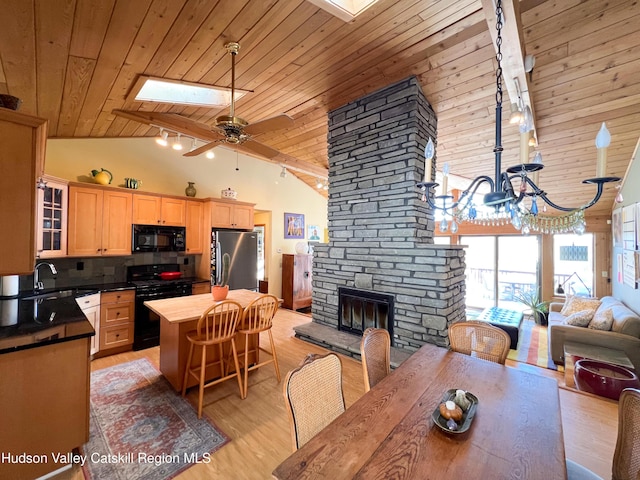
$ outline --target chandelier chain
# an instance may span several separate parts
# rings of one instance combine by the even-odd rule
[[[501,36],[503,12],[502,7],[502,1],[498,0],[496,4],[496,27],[497,31],[496,46],[496,58],[497,62],[496,77],[496,103],[501,106],[503,94],[502,87],[502,69],[501,65],[502,57],[501,47],[502,43],[502,36]]]

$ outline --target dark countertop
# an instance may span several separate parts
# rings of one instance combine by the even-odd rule
[[[95,335],[95,331],[74,299],[87,295],[103,292],[135,289],[135,287],[125,282],[64,287],[46,290],[39,293],[40,298],[31,300],[32,292],[21,292],[17,298],[0,298],[0,354],[89,337]],[[180,280],[192,283],[204,283],[210,280],[194,277],[186,277]]]

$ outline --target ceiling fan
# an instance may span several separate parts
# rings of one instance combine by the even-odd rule
[[[217,117],[215,121],[215,128],[211,132],[218,134],[220,138],[184,154],[184,156],[197,156],[209,150],[222,142],[230,144],[236,147],[240,147],[268,158],[275,158],[280,152],[254,139],[254,135],[289,127],[293,125],[293,119],[287,115],[283,114],[260,121],[251,124],[242,118],[235,116],[235,57],[238,53],[240,46],[236,41],[224,45],[231,57],[232,63],[231,72],[232,76],[231,93],[230,114]]]

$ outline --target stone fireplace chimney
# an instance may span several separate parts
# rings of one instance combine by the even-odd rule
[[[329,113],[329,189],[328,212],[329,243],[318,245],[314,250],[312,318],[314,322],[335,327],[344,310],[339,304],[339,288],[356,289],[392,297],[392,345],[412,352],[427,342],[448,347],[448,324],[465,319],[464,251],[460,246],[433,245],[434,217],[416,185],[424,176],[424,148],[429,137],[437,138],[437,119],[416,78],[411,77],[348,104]]]

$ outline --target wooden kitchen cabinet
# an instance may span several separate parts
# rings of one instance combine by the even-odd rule
[[[85,315],[95,331],[95,335],[91,337],[90,348],[90,355],[94,355],[99,351],[100,339],[100,301],[101,297],[100,293],[95,293],[97,294],[83,296],[76,299],[76,301]]]
[[[0,208],[0,230],[5,233],[0,236],[0,251],[4,252],[0,257],[0,275],[29,274],[33,272],[36,247],[37,178],[43,174],[45,149],[47,134],[47,120],[23,114],[0,107],[0,190],[2,194],[2,208]]]
[[[67,222],[68,200],[68,181],[44,175],[43,179],[46,183],[45,187],[38,190],[38,197],[36,231],[36,258],[49,258],[67,256]]]
[[[294,310],[312,306],[312,271],[313,255],[305,254],[283,254],[282,265],[282,287],[283,307]]]
[[[205,241],[206,240],[204,230],[204,203],[200,201],[187,200],[186,203],[186,253],[193,254],[202,254]]]
[[[101,187],[69,185],[68,249],[68,256],[131,255],[131,226],[132,194],[127,192],[105,189]]]
[[[123,352],[132,348],[134,337],[134,332],[135,290],[125,290],[127,291],[105,292],[101,293],[100,314],[100,333],[99,352],[100,356]]]
[[[211,293],[211,287],[210,283],[194,283],[192,286],[192,295]]]
[[[186,222],[185,200],[176,198],[142,194],[134,194],[133,199],[133,215],[132,220],[133,224],[154,225],[179,226],[185,226]]]
[[[254,204],[241,202],[233,200],[219,199],[211,202],[211,213],[212,227],[217,228],[229,228],[247,230],[252,230],[254,226]]]

